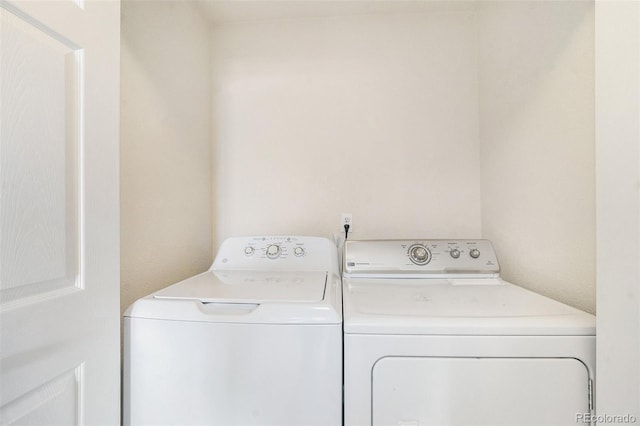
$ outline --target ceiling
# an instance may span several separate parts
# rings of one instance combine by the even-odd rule
[[[476,2],[472,1],[444,0],[437,1],[429,0],[290,0],[198,0],[199,4],[210,21],[214,24],[250,21],[313,18],[370,14],[421,13],[429,13],[441,11],[464,10],[470,10]]]

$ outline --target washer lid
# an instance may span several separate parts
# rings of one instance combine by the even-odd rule
[[[163,289],[153,295],[154,299],[195,300],[205,303],[231,303],[259,304],[270,302],[319,302],[323,300],[326,286],[327,273],[323,271],[306,271],[302,272],[282,271],[229,271],[218,270],[203,273]]]
[[[429,335],[433,334],[470,335],[595,335],[595,318],[591,315],[499,279],[344,279],[344,328],[346,333],[357,334],[404,334]]]
[[[123,316],[131,320],[144,319],[174,321],[245,324],[271,324],[294,325],[319,324],[338,325],[342,324],[341,293],[341,283],[338,276],[321,271],[210,271],[192,277],[138,300],[127,309]]]

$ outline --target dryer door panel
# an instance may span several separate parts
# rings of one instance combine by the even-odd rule
[[[570,358],[486,358],[424,357],[385,357],[375,363],[372,374],[372,425],[436,425],[440,426],[461,425],[467,426],[484,425],[490,426],[505,425],[575,425],[579,415],[589,412],[589,377],[587,369],[580,361]]]

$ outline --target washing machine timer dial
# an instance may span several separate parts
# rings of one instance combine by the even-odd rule
[[[428,248],[421,244],[415,244],[410,247],[408,251],[409,259],[415,264],[420,265],[424,265],[428,264],[431,259],[431,253]]]
[[[267,246],[265,252],[267,257],[271,259],[275,259],[279,257],[281,253],[281,249],[279,245],[274,244],[270,244],[272,245]]]

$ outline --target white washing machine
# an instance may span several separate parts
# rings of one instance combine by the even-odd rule
[[[344,345],[345,425],[462,425],[466,426],[479,425],[565,425],[588,424],[588,415],[593,412],[593,391],[595,372],[595,317],[500,279],[498,262],[490,242],[485,240],[389,240],[385,241],[348,241],[345,245],[343,279],[344,315]]]
[[[342,324],[341,285],[335,244],[324,238],[286,236],[233,238],[224,241],[210,270],[183,281],[136,301],[124,314],[124,351],[123,420],[125,425],[340,425],[342,421]]]

